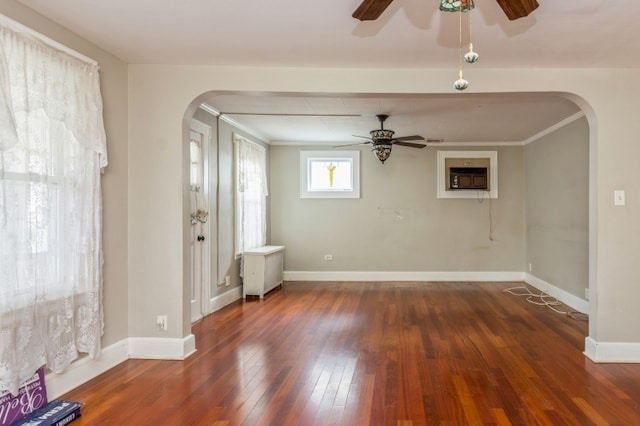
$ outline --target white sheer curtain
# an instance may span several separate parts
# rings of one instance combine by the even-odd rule
[[[236,158],[236,195],[237,199],[236,206],[236,254],[241,254],[244,250],[265,245],[266,241],[266,196],[268,195],[266,173],[266,153],[263,147],[240,136],[234,134],[234,142]]]
[[[102,246],[100,169],[107,165],[106,142],[103,122],[98,67],[52,47],[36,37],[13,29],[0,22],[0,389],[16,393],[20,383],[44,365],[56,372],[62,372],[82,351],[95,358],[99,355],[103,324],[101,295],[102,289]]]

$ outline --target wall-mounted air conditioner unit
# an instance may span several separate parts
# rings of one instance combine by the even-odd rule
[[[438,151],[437,183],[438,187],[437,193],[439,198],[498,198],[497,157],[497,151]]]

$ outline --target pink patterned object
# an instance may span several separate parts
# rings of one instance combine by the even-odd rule
[[[19,420],[29,413],[47,404],[47,396],[43,369],[39,368],[34,375],[25,381],[20,387],[17,396],[13,396],[9,391],[0,394],[0,426],[7,426]]]

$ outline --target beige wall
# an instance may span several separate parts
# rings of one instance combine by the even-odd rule
[[[526,263],[531,266],[531,274],[578,297],[585,298],[585,290],[588,286],[589,260],[589,130],[586,118],[581,118],[554,132],[526,146],[525,151],[526,175]]]
[[[524,262],[524,198],[523,151],[521,147],[490,148],[498,151],[499,199],[437,199],[437,148],[431,147],[419,150],[398,146],[394,147],[390,158],[382,165],[366,147],[361,148],[361,199],[300,199],[299,155],[301,150],[331,149],[327,146],[309,147],[273,146],[271,150],[272,241],[286,246],[285,269],[289,271],[490,271],[495,272],[522,271]],[[330,262],[324,260],[324,254],[334,255]]]
[[[127,64],[56,24],[37,14],[13,0],[1,0],[0,5],[0,13],[20,23],[97,61],[100,67],[101,89],[104,106],[104,118],[107,137],[108,163],[102,178],[103,210],[104,289],[103,293],[105,326],[102,345],[106,346],[125,339],[128,335],[128,281],[127,218],[128,210],[127,193],[128,177],[127,126],[128,115],[127,106]]]

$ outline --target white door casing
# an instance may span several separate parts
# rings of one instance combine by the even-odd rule
[[[190,171],[191,229],[190,241],[191,255],[191,322],[193,323],[209,313],[210,284],[210,250],[211,246],[209,212],[209,171],[208,156],[211,128],[205,124],[194,119],[191,123],[190,142]]]

